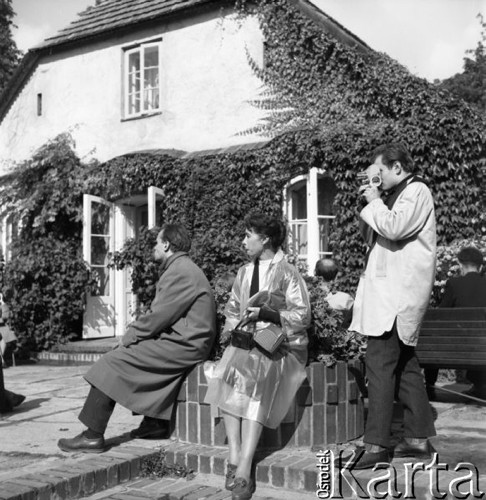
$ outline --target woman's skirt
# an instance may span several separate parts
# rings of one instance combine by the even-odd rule
[[[209,362],[205,364],[205,370],[208,381],[208,390],[204,402],[217,406],[223,411],[238,417],[259,422],[266,427],[275,428],[279,425],[289,410],[298,389],[306,377],[305,366],[289,351],[283,352],[279,349],[278,354],[270,358],[257,348],[250,350],[241,349],[230,345],[226,349],[221,360],[215,364]]]

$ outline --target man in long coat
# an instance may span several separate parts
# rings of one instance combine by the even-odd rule
[[[184,377],[197,364],[206,360],[215,339],[215,303],[209,283],[200,268],[194,264],[187,254],[190,248],[191,242],[186,230],[179,224],[168,224],[160,231],[154,251],[154,258],[162,262],[163,269],[150,311],[129,325],[118,348],[106,354],[92,366],[85,377],[92,386],[78,419],[88,428],[73,439],[59,439],[58,446],[64,451],[105,452],[104,432],[116,402],[144,417],[140,427],[131,432],[133,437],[144,438],[168,437],[168,428],[175,400]]]
[[[421,178],[413,174],[414,164],[406,148],[402,144],[392,143],[377,148],[373,153],[374,165],[379,167],[382,180],[381,188],[386,194],[382,200],[380,190],[374,186],[367,186],[363,193],[367,203],[360,213],[363,234],[369,246],[365,272],[360,279],[353,311],[353,318],[349,329],[368,336],[366,359],[369,406],[364,438],[364,449],[349,457],[343,457],[341,464],[358,469],[372,467],[379,462],[389,462],[391,458],[389,450],[394,398],[396,393],[404,408],[404,439],[394,450],[394,457],[412,456],[425,458],[431,456],[433,449],[427,438],[435,435],[432,412],[428,400],[420,368],[414,348],[417,343],[421,322],[428,305],[435,275],[436,245],[436,228],[433,198],[428,188]]]

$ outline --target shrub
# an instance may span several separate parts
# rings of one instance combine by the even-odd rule
[[[312,320],[309,332],[309,361],[318,361],[332,367],[338,361],[346,361],[363,358],[366,346],[366,337],[355,332],[349,331],[344,325],[345,318],[343,312],[332,309],[325,299],[327,292],[322,289],[322,277],[305,277],[309,292],[312,312]],[[333,284],[330,291],[335,291],[339,288]]]
[[[77,336],[81,331],[87,290],[95,286],[95,280],[90,277],[89,270],[80,255],[78,242],[74,240],[61,241],[48,238],[40,238],[30,242],[25,240],[17,244],[13,250],[15,257],[5,265],[3,291],[11,298],[10,303],[12,327],[19,339],[18,344],[21,351],[38,351],[47,349],[56,344],[65,342]]]
[[[123,249],[113,253],[110,265],[118,269],[130,268],[131,285],[133,293],[137,295],[137,310],[133,312],[136,317],[147,310],[155,296],[157,282],[160,276],[161,269],[159,264],[153,258],[153,251],[158,233],[161,229],[155,228],[149,230],[146,228],[141,228],[138,237],[129,239],[125,243]]]

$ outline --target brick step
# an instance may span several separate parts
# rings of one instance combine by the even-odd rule
[[[105,453],[97,455],[91,454],[73,464],[54,465],[42,471],[19,476],[0,482],[0,500],[48,500],[54,498],[58,500],[79,498],[97,493],[120,484],[140,478],[142,460],[156,458],[161,451],[138,447],[127,446],[114,448]],[[282,450],[269,453],[264,459],[260,453],[256,470],[257,488],[269,486],[286,490],[315,492],[317,479],[316,456],[311,450]],[[223,483],[227,459],[227,448],[188,445],[173,441],[163,447],[167,463],[184,465],[196,472],[220,476]]]
[[[69,365],[89,365],[95,362],[105,353],[113,349],[118,343],[120,339],[112,337],[113,338],[85,340],[80,340],[54,346],[50,351],[43,351],[37,354],[37,359],[40,363],[64,366]]]
[[[49,364],[59,366],[64,366],[68,365],[72,366],[83,365],[91,365],[103,356],[104,353],[76,352],[58,352],[45,351],[38,353],[36,358],[39,363],[44,364]]]

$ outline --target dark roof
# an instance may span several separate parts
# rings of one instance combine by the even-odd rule
[[[90,7],[79,14],[76,20],[53,36],[48,38],[33,49],[40,49],[88,38],[103,33],[117,31],[125,27],[147,22],[162,17],[167,17],[187,9],[202,6],[206,4],[215,3],[216,0],[105,0],[98,5]]]

